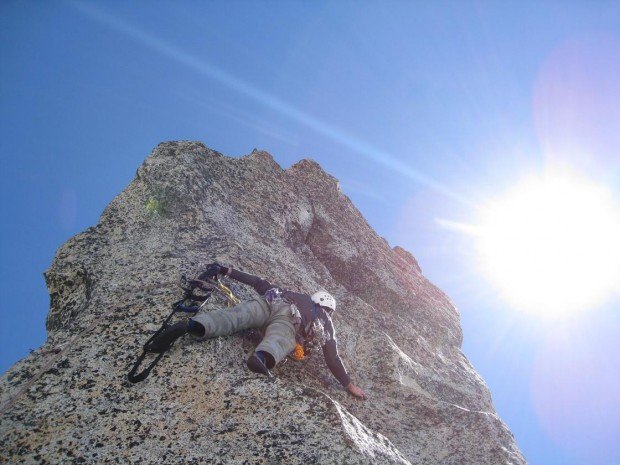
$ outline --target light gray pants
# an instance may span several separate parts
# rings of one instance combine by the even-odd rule
[[[279,299],[270,304],[264,298],[256,298],[242,303],[232,308],[201,312],[191,318],[205,328],[205,334],[197,339],[204,339],[229,335],[236,332],[252,328],[261,328],[264,332],[264,337],[255,350],[268,352],[273,358],[276,364],[285,358],[295,348],[296,320],[292,314],[291,305]]]

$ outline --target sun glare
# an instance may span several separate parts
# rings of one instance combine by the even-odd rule
[[[531,178],[489,205],[484,211],[479,226],[479,249],[482,268],[510,302],[517,308],[548,316],[557,316],[587,309],[601,303],[620,287],[620,211],[611,193],[603,187],[572,175],[562,174]]]

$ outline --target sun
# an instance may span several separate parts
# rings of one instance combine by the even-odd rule
[[[481,268],[514,307],[544,316],[560,316],[591,308],[601,303],[620,288],[620,210],[611,193],[602,186],[565,172],[529,178],[482,210],[478,231],[478,250]]]

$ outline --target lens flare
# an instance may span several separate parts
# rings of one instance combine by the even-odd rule
[[[529,179],[484,209],[480,222],[478,247],[481,267],[509,301],[517,308],[549,316],[563,315],[599,305],[618,289],[620,279],[620,211],[610,192],[603,187],[569,173],[562,172]]]
[[[618,334],[620,319],[607,316],[602,318],[587,319],[577,319],[580,323],[571,327],[556,325],[551,328],[534,361],[531,379],[531,397],[538,421],[546,435],[564,450],[584,463],[595,465],[607,465],[620,463],[620,391],[618,387],[620,380],[620,367],[616,355],[620,349]]]
[[[571,37],[558,44],[541,65],[533,91],[533,112],[535,129],[546,157],[551,161],[563,160],[585,172],[595,173],[599,176],[604,176],[619,167],[620,133],[617,129],[620,121],[620,34],[607,32],[597,32]]]

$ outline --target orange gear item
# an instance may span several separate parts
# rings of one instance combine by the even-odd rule
[[[298,361],[303,360],[305,357],[304,349],[302,345],[298,343],[297,342],[293,353],[293,358]]]

